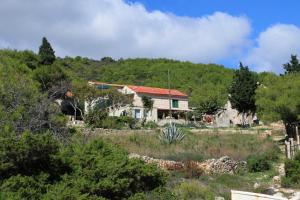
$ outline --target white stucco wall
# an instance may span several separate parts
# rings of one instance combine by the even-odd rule
[[[238,191],[232,190],[231,193],[231,200],[287,200],[287,198],[271,196],[269,195],[255,193],[249,192]]]
[[[144,94],[147,96],[151,97],[151,98],[153,101],[153,108],[160,109],[168,110],[170,105],[169,97],[163,96],[154,95]],[[126,94],[134,94],[133,105],[137,107],[143,107],[143,105],[142,98],[143,94],[138,94],[136,93],[128,87],[126,85],[122,90],[123,93]],[[178,108],[172,108],[170,109],[177,110],[187,111],[189,110],[188,103],[188,98],[176,97],[172,97],[170,98],[178,100]]]
[[[125,111],[130,115],[130,116],[135,117],[135,109],[139,109],[141,113],[141,119],[144,118],[144,114],[145,110],[143,106],[142,98],[143,94],[137,94],[137,93],[126,86],[125,86],[121,89],[117,90],[125,94],[134,94],[133,101],[133,105],[131,106],[126,106],[116,109],[112,110],[112,108],[109,112],[109,116],[120,116],[124,110]],[[169,107],[170,103],[169,98],[165,96],[151,95],[147,94],[153,101],[153,109],[147,113],[146,121],[152,121],[156,122],[158,121],[157,114],[159,109],[165,110],[169,110]],[[172,99],[177,99],[178,101],[178,108],[172,108],[172,110],[188,111],[189,110],[188,105],[188,98],[172,97]],[[87,102],[85,102],[85,110],[87,113],[88,109]],[[93,107],[95,103],[92,103],[91,107]]]

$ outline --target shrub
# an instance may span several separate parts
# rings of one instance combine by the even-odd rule
[[[203,169],[199,169],[197,165],[194,161],[188,161],[186,162],[185,163],[184,174],[186,178],[198,178],[204,174],[204,173]]]
[[[131,129],[135,128],[135,126],[137,122],[137,120],[135,118],[127,116],[120,116],[120,118],[119,116],[117,120],[118,122],[119,123],[120,123],[124,126],[130,127]]]
[[[214,195],[213,191],[210,190],[204,186],[200,184],[200,182],[193,180],[194,181],[184,182],[180,184],[180,185],[175,188],[175,193],[179,199],[201,199],[210,200],[214,200]]]
[[[126,116],[116,117],[114,117],[108,116],[107,112],[104,111],[99,109],[93,109],[95,110],[91,110],[87,115],[86,114],[85,121],[90,127],[95,128],[117,129],[120,129],[126,127],[134,128],[136,123],[136,121],[134,118]]]
[[[88,194],[103,197],[110,199],[118,199],[127,198],[135,193],[151,191],[156,188],[165,185],[166,179],[166,174],[153,165],[145,165],[142,161],[134,159],[129,159],[126,153],[122,150],[111,145],[104,143],[102,140],[98,139],[87,144],[80,148],[74,146],[69,148],[69,150],[65,152],[64,156],[69,164],[73,169],[74,172],[72,176],[67,178],[66,181],[69,182],[68,186],[78,188]]]
[[[155,122],[151,121],[147,122],[144,126],[144,128],[153,129],[157,128],[158,126]]]
[[[45,184],[48,177],[47,174],[42,174],[38,176],[23,176],[21,175],[13,176],[6,180],[0,187],[1,199],[16,199],[14,200],[31,199],[36,200],[41,199],[43,193],[45,193],[47,185]]]
[[[269,160],[268,161],[265,155],[252,155],[248,157],[247,162],[247,167],[250,173],[251,172],[260,172],[268,170],[271,168],[271,164]]]
[[[177,198],[171,191],[165,188],[161,187],[147,193],[138,193],[128,199],[131,200],[154,200],[152,199],[159,200],[176,200]]]
[[[150,193],[157,188],[165,186],[167,174],[153,165],[147,165],[140,160],[134,159],[129,159],[126,152],[99,139],[87,143],[84,137],[74,138],[68,146],[59,145],[57,141],[48,134],[38,134],[24,133],[19,136],[12,134],[2,134],[0,138],[1,139],[0,154],[0,197],[6,199],[104,199],[125,199],[137,193]]]
[[[107,118],[108,114],[102,110],[98,109],[95,109],[90,111],[86,114],[85,119],[85,123],[94,128],[101,128],[102,126],[102,124],[103,120]]]
[[[282,180],[282,184],[287,187],[300,187],[300,152],[298,153],[297,153],[293,160],[286,160],[285,163],[285,176]]]
[[[58,141],[53,138],[50,134],[33,134],[28,132],[22,134],[18,137],[14,134],[4,134],[4,132],[0,138],[1,145],[0,148],[0,179],[2,179],[15,175],[19,174],[24,175],[35,175],[44,172],[50,174],[52,179],[56,179],[58,174],[68,171],[68,167],[64,165],[60,159],[56,156],[59,151]]]

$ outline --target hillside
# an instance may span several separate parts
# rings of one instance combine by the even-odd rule
[[[205,101],[211,98],[217,98],[219,103],[222,104],[226,101],[227,95],[227,89],[232,80],[233,70],[224,68],[225,67],[213,64],[195,64],[188,62],[183,62],[164,59],[132,59],[120,60],[115,62],[103,61],[97,61],[79,57],[75,58],[64,58],[59,61],[72,76],[73,77],[78,77],[87,80],[94,80],[112,83],[129,84],[150,86],[168,88],[168,80],[167,71],[170,70],[170,77],[171,87],[186,92],[190,97],[190,104],[193,106],[197,106],[200,102]]]
[[[217,98],[219,104],[223,105],[227,98],[227,89],[231,82],[234,70],[225,68],[222,66],[214,64],[194,64],[189,62],[185,62],[163,59],[122,59],[115,61],[107,57],[100,60],[95,60],[77,56],[74,58],[68,57],[62,58],[58,58],[54,64],[66,72],[66,73],[71,80],[94,80],[112,83],[129,84],[150,86],[168,88],[168,80],[167,71],[170,70],[170,74],[171,88],[182,90],[190,96],[190,106],[197,106],[202,102],[213,98]],[[12,62],[21,65],[25,65],[32,69],[38,68],[38,55],[30,51],[0,50],[0,63],[4,64]]]

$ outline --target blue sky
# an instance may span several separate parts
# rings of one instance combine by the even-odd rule
[[[200,17],[204,15],[209,15],[217,11],[224,12],[232,15],[237,16],[243,15],[248,17],[254,29],[253,34],[254,38],[262,31],[271,25],[280,23],[287,24],[292,24],[300,26],[300,0],[231,0],[137,0],[135,1],[127,1],[130,2],[139,2],[143,4],[147,9],[151,11],[156,10],[160,10],[166,12],[170,12],[181,16]]]
[[[200,17],[211,14],[215,12],[223,12],[235,16],[246,16],[251,24],[252,28],[250,38],[255,41],[259,34],[272,25],[281,24],[286,24],[300,26],[300,0],[286,0],[288,1],[280,0],[134,0],[129,2],[137,2],[141,3],[150,11],[159,10],[165,12],[169,12],[179,16]],[[220,64],[224,64],[225,66],[235,68],[238,64],[236,58],[227,58],[219,60]]]
[[[1,0],[0,13],[0,48],[22,49],[30,49],[37,52],[43,36],[47,37],[54,48],[57,56],[82,56],[97,59],[105,56],[109,56],[115,59],[144,57],[149,58],[166,58],[199,63],[216,63],[232,68],[236,68],[241,61],[255,71],[268,71],[279,73],[283,71],[282,64],[288,62],[291,54],[300,55],[300,1],[292,0],[196,0],[63,0],[41,1],[37,0]]]

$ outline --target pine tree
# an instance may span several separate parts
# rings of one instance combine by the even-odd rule
[[[55,53],[50,44],[45,37],[43,37],[42,42],[42,44],[39,49],[40,63],[44,65],[50,65],[54,62],[56,58],[54,53]]]
[[[246,113],[254,113],[256,109],[254,96],[255,98],[255,91],[257,87],[257,77],[252,72],[251,73],[246,65],[245,68],[241,62],[240,64],[240,69],[236,70],[233,81],[229,89],[229,95],[230,93],[229,99],[233,108],[237,109],[239,113],[242,113],[243,117],[243,125],[245,125],[245,122],[244,117]]]
[[[283,66],[285,70],[285,74],[294,73],[300,72],[300,65],[299,60],[298,60],[296,55],[291,55],[291,59],[289,63],[284,64]]]

